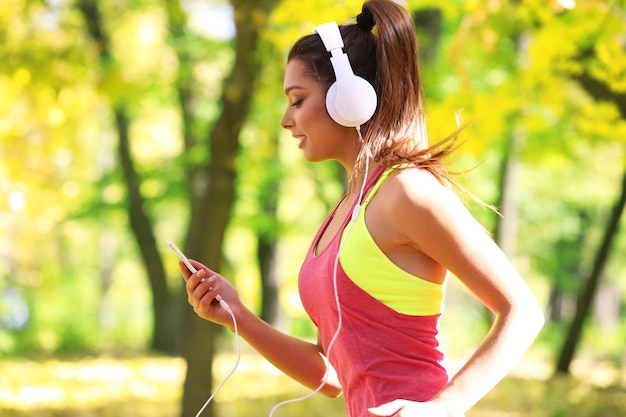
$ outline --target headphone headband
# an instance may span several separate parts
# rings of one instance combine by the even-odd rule
[[[340,33],[338,25],[334,22],[327,22],[316,27],[315,30],[320,36],[325,47],[328,52],[331,52],[337,49],[343,48],[344,46],[343,40]]]

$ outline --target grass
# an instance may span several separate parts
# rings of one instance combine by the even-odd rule
[[[123,416],[178,417],[182,383],[185,368],[182,359],[153,356],[139,356],[131,358],[115,358],[99,357],[70,360],[48,359],[39,361],[22,359],[0,360],[0,417],[106,417]],[[626,371],[602,364],[578,361],[573,368],[573,376],[551,378],[550,366],[539,363],[523,363],[474,408],[466,417],[626,417]],[[218,417],[243,417],[268,415],[271,408],[280,401],[301,396],[308,392],[281,374],[252,352],[246,352],[237,371],[216,397]],[[330,400],[318,395],[299,403],[285,405],[276,412],[276,417],[286,416],[311,417],[345,416],[342,400]],[[221,378],[229,372],[234,362],[233,355],[223,354],[216,363],[217,378]]]

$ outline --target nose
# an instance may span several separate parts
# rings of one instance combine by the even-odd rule
[[[293,128],[293,121],[290,115],[289,114],[289,110],[287,109],[283,115],[280,122],[281,127],[288,130]]]

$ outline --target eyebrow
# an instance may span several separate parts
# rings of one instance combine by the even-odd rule
[[[286,95],[293,90],[304,90],[304,87],[303,87],[296,85],[292,85],[294,86],[290,86],[286,88],[285,87],[284,94]]]

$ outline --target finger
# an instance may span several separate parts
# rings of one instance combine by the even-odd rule
[[[190,275],[187,279],[185,287],[186,287],[186,291],[188,295],[188,303],[195,307],[197,304],[194,300],[195,295],[194,294],[197,288],[202,282],[206,281],[206,273],[204,269],[200,269],[195,273]]]
[[[403,407],[402,403],[396,400],[389,403],[384,404],[377,407],[369,408],[368,411],[371,415],[381,417],[390,417],[395,415],[401,411]]]
[[[195,298],[199,300],[212,294],[213,296],[211,300],[217,295],[217,286],[216,282],[218,276],[214,275],[207,278],[202,278],[196,287],[193,292]]]
[[[200,290],[201,294],[203,291],[203,295],[199,298],[198,303],[198,309],[202,309],[205,310],[209,308],[216,300],[219,291],[219,287],[215,283],[213,286],[209,286],[204,292],[204,288]]]
[[[193,292],[198,285],[199,285],[201,281],[206,280],[206,271],[202,269],[194,273],[189,275],[188,279],[187,280],[186,285],[188,292]]]
[[[218,289],[216,284],[217,280],[217,275],[213,275],[207,278],[203,272],[200,271],[190,279],[188,286],[196,285],[191,291],[192,305],[199,307],[201,303],[205,302],[209,304],[214,300],[218,293]]]
[[[192,273],[191,272],[181,260],[179,263],[179,267],[183,276],[183,279],[187,282]]]
[[[206,272],[208,277],[209,276],[214,275],[218,273],[200,262],[197,261],[193,259],[189,259],[189,261],[194,268],[199,271],[199,270],[204,269]]]
[[[399,416],[400,409],[397,410],[393,412],[383,411],[385,410],[379,407],[378,407],[376,408],[372,408],[368,409],[369,414],[373,416],[380,417],[390,417]]]
[[[206,274],[210,276],[216,274],[218,273],[207,267],[203,264],[199,262],[192,259],[188,259],[189,263],[197,270],[195,271],[205,270]],[[188,280],[192,273],[186,265],[180,260],[179,267],[183,274],[185,281]]]

